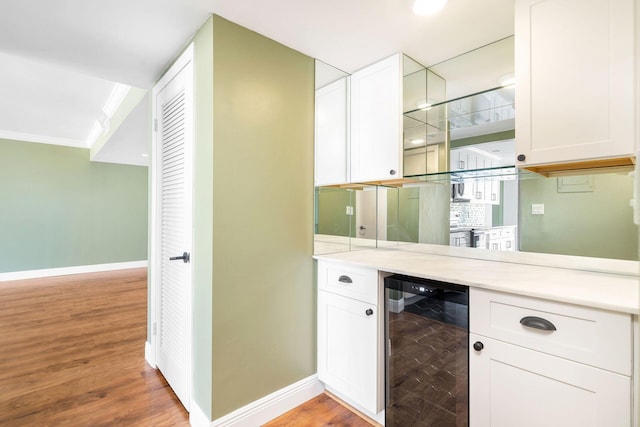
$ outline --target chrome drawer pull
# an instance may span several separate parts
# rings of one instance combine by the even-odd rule
[[[352,279],[348,276],[344,275],[341,275],[338,280],[339,282],[344,283],[352,283]]]
[[[523,326],[548,331],[553,331],[557,330],[554,324],[547,320],[546,319],[534,316],[526,316],[521,319],[520,322]]]

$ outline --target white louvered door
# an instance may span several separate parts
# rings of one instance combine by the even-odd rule
[[[156,261],[155,265],[156,301],[156,364],[184,406],[188,411],[191,397],[191,316],[192,275],[190,259],[192,244],[192,165],[193,125],[193,73],[191,48],[187,50],[154,88],[155,152],[156,232],[155,246]]]

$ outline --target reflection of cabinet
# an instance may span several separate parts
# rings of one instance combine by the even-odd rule
[[[356,72],[351,77],[351,182],[363,182],[393,179],[402,177],[402,54],[397,54]]]
[[[631,426],[631,319],[628,315],[482,290],[474,288],[470,290],[470,424],[478,427],[549,426],[573,427]]]
[[[450,232],[450,246],[457,247],[467,247],[471,244],[468,231],[459,231],[455,232]]]
[[[324,87],[316,90],[315,109],[315,186],[339,184],[348,182],[348,155],[347,134],[348,78],[342,78]]]
[[[500,204],[500,180],[493,178],[469,178],[464,180],[464,195],[460,195],[461,198],[468,199],[473,203],[494,204]],[[495,161],[483,155],[465,148],[464,147],[452,149],[450,153],[450,171],[461,171],[493,168],[499,165]]]
[[[493,228],[489,230],[488,243],[488,249],[494,250],[507,251],[516,251],[516,227],[514,226],[510,227],[501,227]]]
[[[374,415],[383,409],[383,376],[380,369],[383,365],[380,345],[381,339],[378,334],[381,319],[380,306],[378,299],[378,271],[353,267],[336,266],[330,263],[318,261],[318,376],[330,389]]]
[[[516,64],[516,109],[518,118],[516,122],[516,154],[526,156],[518,164],[524,166],[630,156],[635,152],[634,122],[638,119],[634,96],[635,56],[634,0],[597,0],[586,2],[582,0],[517,0],[515,8]]]

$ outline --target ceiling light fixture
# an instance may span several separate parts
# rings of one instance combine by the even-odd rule
[[[443,9],[447,2],[447,0],[416,0],[413,4],[413,12],[416,14],[421,16],[432,15],[438,12]]]
[[[414,144],[415,145],[423,144],[425,141],[424,139],[420,138],[413,138],[415,139],[410,139],[410,143]]]

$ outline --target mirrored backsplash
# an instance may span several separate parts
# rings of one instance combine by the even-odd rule
[[[354,186],[350,188],[316,187],[315,254],[388,247],[410,251],[419,243],[469,247],[483,250],[518,251],[629,260],[638,260],[638,230],[634,222],[630,201],[633,197],[633,178],[626,173],[604,173],[558,177],[545,177],[511,168],[498,168],[493,170],[441,173],[421,176],[398,187],[374,186]]]

